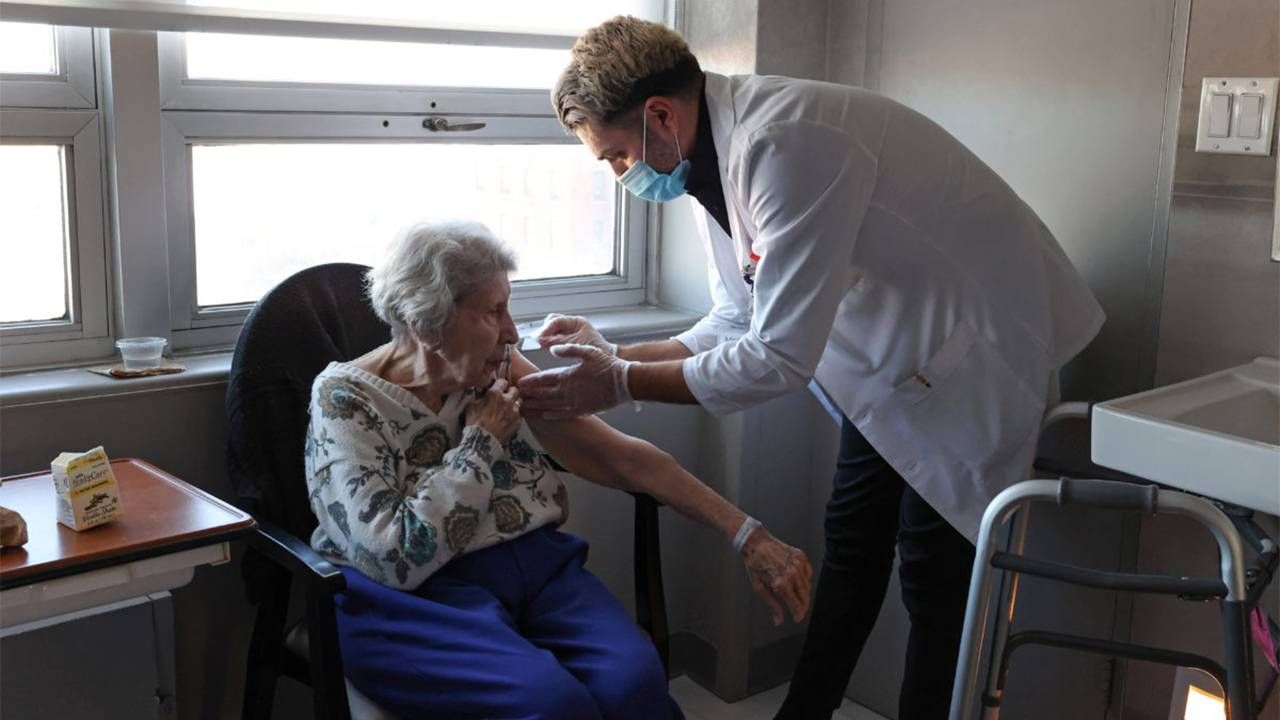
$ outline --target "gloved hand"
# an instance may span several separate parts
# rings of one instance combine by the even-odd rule
[[[519,391],[526,410],[551,420],[565,419],[602,411],[632,399],[627,384],[627,375],[631,362],[618,358],[590,345],[578,344],[553,345],[549,351],[558,357],[577,359],[577,364],[543,371],[527,375],[519,381]]]
[[[570,344],[588,345],[599,349],[609,355],[617,355],[617,345],[609,342],[591,325],[587,319],[580,316],[567,316],[552,312],[546,318],[537,336],[540,346],[545,349],[555,345]]]

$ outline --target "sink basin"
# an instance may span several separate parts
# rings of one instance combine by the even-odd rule
[[[1175,384],[1098,404],[1093,409],[1091,438],[1092,458],[1095,463],[1193,493],[1274,515],[1280,515],[1280,360],[1261,357],[1251,363]]]

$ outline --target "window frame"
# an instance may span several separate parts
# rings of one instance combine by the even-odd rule
[[[382,85],[364,85],[193,79],[186,77],[185,40],[183,33],[158,33],[158,44],[161,108],[165,110],[326,113],[429,113],[436,115],[468,114],[502,116],[550,116],[548,92],[543,90]]]
[[[0,344],[4,344],[0,369],[84,361],[110,355],[112,318],[106,185],[105,128],[101,110],[97,106],[98,89],[93,55],[95,44],[92,30],[77,28],[58,28],[59,76],[0,74],[4,87],[4,107],[0,109],[0,144],[55,144],[64,146],[66,277],[68,315],[65,319],[0,324]]]
[[[172,348],[176,350],[232,344],[253,303],[200,309],[196,301],[195,245],[192,208],[191,145],[220,142],[419,142],[423,143],[471,141],[480,144],[578,144],[577,139],[565,132],[551,113],[546,90],[524,90],[242,82],[186,79],[182,33],[157,33],[157,53],[159,68],[168,245],[168,302]],[[615,186],[614,273],[605,275],[521,281],[513,284],[512,312],[521,318],[550,312],[640,305],[645,302],[650,213],[642,202]],[[433,132],[422,127],[425,119],[441,116],[454,123],[485,122],[485,128],[460,134]]]
[[[67,27],[54,27],[58,73],[49,74],[0,73],[0,83],[4,84],[3,108],[7,109],[28,108],[97,109],[93,32],[91,28]]]

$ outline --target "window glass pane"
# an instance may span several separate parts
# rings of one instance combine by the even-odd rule
[[[660,21],[663,17],[665,0],[556,0],[552,2],[531,2],[527,0],[472,0],[468,2],[424,2],[420,0],[363,0],[359,4],[346,0],[161,0],[165,2],[186,5],[202,5],[308,15],[331,15],[371,19],[387,19],[449,27],[463,27],[471,29],[510,30],[556,34],[576,34],[615,15],[624,14]]]
[[[46,25],[4,22],[0,22],[0,73],[29,74],[54,74],[58,72],[55,49],[56,45],[53,27]]]
[[[64,149],[56,145],[0,145],[0,323],[40,321],[64,318],[68,316],[66,274],[67,265],[64,208]]]
[[[557,50],[319,39],[309,38],[190,33],[186,35],[187,73],[189,78],[274,82],[507,88],[524,89],[550,88],[569,60],[568,50]]]
[[[512,279],[538,279],[609,274],[615,270],[615,182],[605,166],[574,145],[353,144],[246,144],[192,146],[192,168],[198,305],[204,307],[255,301],[275,284],[297,270],[328,261],[375,264],[397,230],[412,221],[429,218],[466,218],[483,222],[518,253],[519,269]]]

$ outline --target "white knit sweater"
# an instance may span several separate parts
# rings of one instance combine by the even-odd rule
[[[311,539],[312,547],[335,563],[354,567],[377,582],[400,589],[414,589],[450,559],[520,536],[544,525],[563,523],[568,513],[567,491],[556,472],[549,467],[526,425],[504,446],[483,428],[463,425],[465,408],[475,397],[471,391],[449,395],[439,413],[433,413],[409,391],[348,363],[331,363],[314,381],[304,462],[312,509],[320,522]]]

